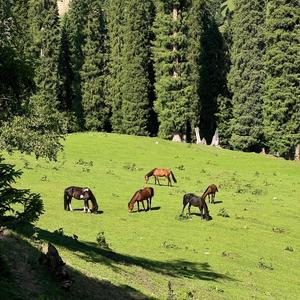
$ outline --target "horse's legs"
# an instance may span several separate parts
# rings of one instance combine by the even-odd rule
[[[68,207],[70,211],[74,211],[73,210],[71,206],[71,202],[72,198],[69,198],[68,201]]]
[[[183,216],[184,210],[185,208],[188,203],[184,203],[183,206],[182,213],[181,213]]]
[[[189,215],[191,215],[191,210],[190,212],[191,204],[192,203],[189,203],[188,208]]]
[[[87,212],[91,213],[91,209],[89,207],[89,200],[86,201]]]
[[[159,179],[157,175],[157,181],[160,186],[160,184]]]
[[[200,214],[201,219],[203,219],[204,218],[203,207],[204,206],[199,206]]]
[[[152,197],[150,197],[149,202],[149,210],[151,210],[151,207]]]
[[[214,201],[215,197],[215,193],[213,193],[212,196],[212,202],[210,202],[214,204],[215,202]]]
[[[156,186],[157,179],[155,175],[154,174],[155,184]]]
[[[144,204],[144,200],[140,201],[142,202],[142,204],[144,211],[146,211],[145,208]]]
[[[139,212],[140,211],[139,206],[139,201],[137,201],[138,211]]]
[[[169,174],[167,177],[166,175],[168,182],[168,187],[169,185],[172,186],[172,184]]]

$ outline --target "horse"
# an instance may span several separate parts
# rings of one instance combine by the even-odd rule
[[[78,187],[73,186],[66,188],[64,191],[64,209],[67,210],[73,211],[73,210],[71,206],[71,202],[72,198],[85,201],[84,202],[84,207],[83,212],[90,212],[94,213],[98,211],[98,205],[95,197],[90,188],[86,187]],[[89,208],[89,204],[88,201],[90,200],[92,204],[92,209]]]
[[[139,202],[142,202],[143,208],[145,212],[144,200],[147,200],[147,210],[151,210],[151,202],[152,198],[154,195],[154,189],[151,187],[146,187],[144,188],[139,190],[135,192],[131,199],[128,203],[128,212],[132,212],[134,207],[135,202],[137,202],[138,206],[138,212],[139,210]]]
[[[209,214],[208,208],[206,203],[203,197],[199,197],[194,194],[190,193],[183,195],[183,203],[182,216],[183,214],[186,206],[188,203],[188,211],[189,215],[191,214],[190,210],[191,206],[193,206],[198,207],[200,211],[201,219],[204,219],[208,221],[212,219],[212,218]]]
[[[215,197],[215,193],[218,192],[218,189],[216,185],[214,184],[210,184],[212,185],[209,185],[203,194],[202,197],[204,200],[208,195],[209,203],[215,203],[214,201]]]
[[[145,181],[146,185],[148,181],[151,176],[154,176],[155,180],[155,185],[157,181],[160,186],[160,183],[158,177],[167,177],[168,181],[168,185],[172,186],[171,180],[170,177],[171,176],[175,184],[177,181],[173,173],[170,169],[155,168],[149,172],[144,176]]]

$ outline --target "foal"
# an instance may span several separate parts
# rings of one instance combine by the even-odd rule
[[[191,214],[190,210],[191,206],[193,206],[198,207],[200,211],[201,219],[205,219],[204,218],[208,221],[212,219],[212,218],[209,214],[208,208],[206,203],[203,197],[199,197],[194,194],[190,193],[183,195],[183,203],[182,216],[183,214],[186,206],[188,203],[188,211],[189,215]]]
[[[218,189],[216,185],[214,184],[210,184],[212,185],[209,185],[201,197],[204,199],[205,199],[207,195],[208,196],[209,202],[210,203],[214,203],[215,195],[216,192],[218,192]]]

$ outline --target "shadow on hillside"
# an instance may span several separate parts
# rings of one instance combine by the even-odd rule
[[[0,258],[4,259],[9,268],[7,272],[11,285],[7,285],[7,289],[1,289],[1,299],[35,299],[47,297],[47,299],[97,299],[101,300],[112,299],[128,300],[156,299],[147,296],[133,288],[126,285],[117,286],[108,281],[89,277],[69,266],[66,266],[69,273],[74,282],[70,290],[66,291],[58,287],[58,284],[50,274],[46,266],[38,264],[38,259],[40,255],[40,251],[28,242],[18,237],[8,236],[0,236],[1,246],[1,254]],[[14,291],[11,291],[11,287],[14,287]]]
[[[153,260],[141,257],[133,256],[117,253],[111,250],[108,250],[98,247],[96,243],[86,242],[81,242],[72,238],[72,237],[62,235],[58,233],[52,233],[42,229],[31,227],[31,230],[26,229],[19,233],[27,235],[29,238],[34,232],[34,228],[38,235],[38,239],[44,240],[65,248],[75,253],[82,259],[94,263],[101,263],[109,267],[113,270],[117,272],[121,270],[119,265],[127,265],[140,267],[148,271],[179,278],[181,277],[190,278],[194,278],[202,280],[215,281],[219,279],[234,280],[233,278],[213,271],[208,263],[196,263],[185,260],[181,260],[165,261],[165,262]]]

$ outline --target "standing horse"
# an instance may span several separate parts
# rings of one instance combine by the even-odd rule
[[[208,196],[209,202],[210,203],[214,203],[215,195],[216,192],[218,192],[218,189],[216,185],[214,184],[210,184],[212,185],[209,185],[201,197],[204,199],[205,199],[207,195]]]
[[[142,204],[145,212],[144,200],[147,200],[147,210],[151,209],[151,202],[152,198],[154,195],[154,189],[151,187],[146,187],[144,188],[139,190],[135,192],[131,199],[128,203],[128,211],[131,212],[133,210],[135,202],[137,202],[138,206],[138,212],[139,210],[139,202],[142,202]]]
[[[190,193],[183,195],[183,203],[182,216],[183,214],[186,206],[188,203],[188,211],[189,215],[191,214],[190,210],[191,206],[193,206],[198,207],[200,211],[201,219],[205,218],[208,221],[212,219],[212,218],[209,214],[208,208],[206,203],[203,197],[199,197],[191,193]]]
[[[171,176],[175,184],[177,181],[172,171],[169,169],[154,168],[154,169],[149,172],[144,176],[145,181],[146,185],[148,181],[151,176],[154,176],[155,180],[155,184],[156,184],[156,180],[160,186],[160,183],[158,177],[167,177],[168,181],[168,185],[172,186],[171,180],[170,177]]]
[[[85,188],[80,187],[76,187],[72,186],[67,188],[64,191],[64,209],[67,210],[73,211],[72,207],[71,206],[71,202],[72,198],[85,201],[84,202],[84,207],[83,211],[86,212],[91,212],[93,213],[98,211],[98,205],[96,199],[90,188],[84,187]],[[92,209],[89,208],[89,204],[88,201],[90,200],[92,204]]]

